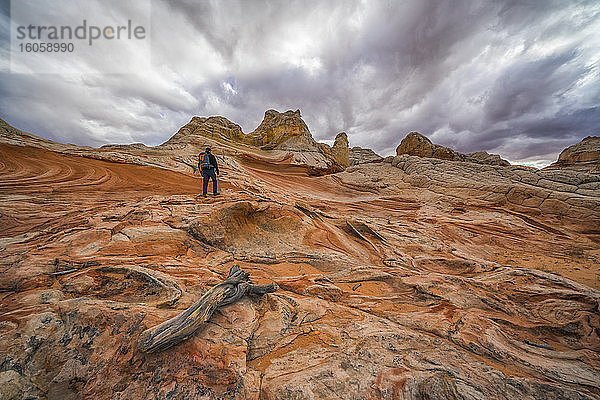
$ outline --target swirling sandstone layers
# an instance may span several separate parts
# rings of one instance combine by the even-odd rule
[[[0,244],[2,253],[0,339],[2,398],[287,398],[310,399],[349,398],[600,399],[598,256],[598,191],[595,174],[543,173],[515,167],[492,167],[406,156],[387,162],[361,164],[334,175],[313,178],[287,158],[265,158],[243,147],[223,153],[222,197],[205,199],[198,197],[199,178],[169,170],[65,155],[30,147],[0,146]],[[281,290],[262,299],[245,299],[214,314],[210,321],[186,342],[158,354],[143,354],[134,348],[141,332],[180,313],[224,277],[235,262],[250,272],[258,284],[277,283]],[[157,162],[174,157],[163,148]],[[164,161],[167,168],[179,161]]]

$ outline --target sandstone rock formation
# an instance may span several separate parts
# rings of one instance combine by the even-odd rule
[[[404,172],[400,177],[402,181],[414,186],[422,187],[442,195],[451,193],[453,197],[463,198],[467,202],[481,202],[500,207],[508,206],[513,210],[531,215],[543,216],[547,220],[555,220],[561,225],[571,225],[571,229],[592,233],[599,231],[596,226],[600,214],[600,175],[579,173],[575,171],[536,170],[535,168],[519,166],[502,167],[481,165],[464,162],[449,163],[436,159],[402,155],[394,158],[391,164]]]
[[[163,144],[163,146],[168,145],[187,144],[191,143],[196,144],[202,148],[207,138],[226,140],[230,140],[243,143],[245,136],[240,126],[223,117],[218,116],[205,118],[194,116],[190,122],[182,127],[176,134]]]
[[[546,168],[550,169],[565,168],[576,170],[600,173],[600,137],[590,136],[585,138],[580,142],[567,148],[560,153],[557,161]]]
[[[255,147],[257,152],[264,158],[280,159],[287,156],[293,164],[308,166],[309,173],[316,175],[341,171],[348,166],[344,154],[348,147],[346,139],[345,148],[343,140],[338,143],[335,151],[326,144],[316,142],[302,118],[299,110],[281,113],[275,110],[267,110],[262,122],[254,131],[248,134],[243,133],[240,126],[222,117],[214,117],[206,118],[194,117],[171,138],[159,147],[180,151],[182,146],[192,146],[196,154],[207,144],[211,144],[215,147],[229,146],[240,147],[248,152],[253,152],[246,147]],[[212,143],[211,138],[217,141]]]
[[[481,151],[474,153],[465,154],[459,153],[449,148],[440,145],[434,144],[426,137],[417,132],[411,132],[402,140],[396,151],[397,155],[407,155],[456,161],[463,161],[473,163],[506,166],[510,165],[509,161],[504,160],[498,155],[489,154],[485,151]]]
[[[349,154],[349,144],[346,132],[340,132],[336,137],[334,143],[332,147],[332,152],[336,161],[339,165],[345,169],[350,165]]]
[[[341,158],[341,165],[332,150],[328,145],[316,142],[302,118],[299,110],[280,113],[274,110],[267,110],[263,120],[256,130],[246,136],[245,141],[264,150],[281,150],[286,151],[293,155],[294,163],[310,166],[310,174],[321,174],[341,171],[347,166],[342,165],[345,161],[342,154],[343,150],[343,143],[339,142],[336,151]]]
[[[473,163],[493,165],[500,166],[510,166],[511,164],[507,161],[501,158],[500,155],[494,154],[490,154],[485,151],[480,151],[472,153],[468,153],[463,156],[465,156],[464,161]]]
[[[359,147],[352,147],[349,151],[349,163],[351,166],[365,163],[378,162],[382,162],[383,158],[370,149],[366,149]]]
[[[453,399],[600,399],[600,361],[600,188],[599,175],[565,169],[539,171],[532,168],[486,165],[404,155],[383,162],[355,165],[333,175],[307,176],[307,166],[293,163],[285,150],[262,150],[221,136],[205,139],[219,144],[221,197],[205,199],[198,195],[201,181],[184,162],[195,146],[183,141],[153,148],[130,146],[95,149],[51,143],[3,125],[0,135],[0,366],[0,398],[97,399],[332,399]],[[255,284],[278,284],[278,292],[244,299],[219,310],[187,340],[160,353],[146,354],[136,348],[142,332],[181,313],[222,280],[236,263],[251,274]]]
[[[261,123],[257,128],[246,137],[246,141],[250,144],[257,146],[266,146],[266,149],[272,149],[282,145],[292,139],[292,143],[284,144],[284,148],[292,148],[298,151],[298,145],[312,145],[312,136],[305,122],[303,121],[299,110],[293,111],[289,110],[281,114],[275,110],[267,110]]]

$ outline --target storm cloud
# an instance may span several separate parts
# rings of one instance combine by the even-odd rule
[[[152,146],[164,142],[194,115],[221,115],[241,125],[246,133],[258,126],[266,109],[300,109],[316,140],[332,140],[341,130],[348,133],[351,146],[369,147],[383,155],[392,154],[402,138],[410,131],[419,131],[437,143],[465,152],[484,150],[497,153],[512,161],[541,166],[553,161],[562,149],[599,132],[600,114],[600,4],[596,1],[326,1],[151,1],[150,64],[132,74],[110,74],[103,72],[109,57],[97,59],[78,74],[18,74],[9,72],[10,8],[4,1],[0,23],[2,63],[0,69],[0,116],[18,128],[58,141],[97,146],[108,143],[142,142]],[[105,13],[132,19],[136,10],[110,8]]]

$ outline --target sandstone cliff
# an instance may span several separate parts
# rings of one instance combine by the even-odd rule
[[[511,165],[508,161],[501,159],[500,155],[489,154],[483,150],[475,153],[463,154],[446,147],[440,145],[434,144],[426,137],[417,132],[411,132],[404,138],[396,150],[397,155],[407,154],[407,155],[456,161],[463,161],[473,163],[506,166]]]
[[[425,399],[599,399],[600,363],[600,261],[600,175],[566,169],[540,171],[527,167],[484,165],[403,154],[383,162],[354,165],[339,173],[307,177],[306,166],[292,162],[289,150],[264,150],[229,136],[227,121],[213,119],[214,128],[202,127],[210,117],[164,146],[113,146],[97,149],[53,143],[2,125],[0,132],[0,366],[0,399],[194,399]],[[247,297],[214,313],[210,321],[179,345],[155,354],[140,353],[136,347],[141,332],[182,312],[225,276],[233,264],[241,264],[258,284],[276,283],[281,290],[261,297]],[[220,197],[205,199],[198,195],[201,181],[184,160],[206,141],[217,144],[221,166]],[[337,146],[321,148],[341,160],[345,138],[338,134]]]
[[[600,172],[600,137],[590,136],[585,138],[580,142],[567,148],[560,153],[557,162],[547,167],[548,169],[565,168],[576,170],[592,172]]]

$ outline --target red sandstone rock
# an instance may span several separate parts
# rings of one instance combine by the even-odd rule
[[[0,307],[0,398],[121,399],[167,398],[274,399],[316,399],[345,398],[598,399],[600,375],[599,262],[600,183],[596,174],[565,170],[538,171],[530,168],[494,166],[399,155],[390,163],[359,164],[334,175],[309,177],[306,166],[253,147],[226,140],[215,126],[213,138],[202,136],[197,145],[183,140],[154,148],[132,146],[91,149],[48,142],[3,126],[0,148],[0,236],[2,301]],[[258,284],[278,283],[280,291],[224,307],[191,338],[159,354],[146,354],[135,350],[139,333],[176,315],[198,299],[209,287],[223,280],[232,264],[240,264]],[[217,156],[222,160],[221,197],[205,199],[198,195],[201,181],[187,164],[202,141],[219,144]]]

